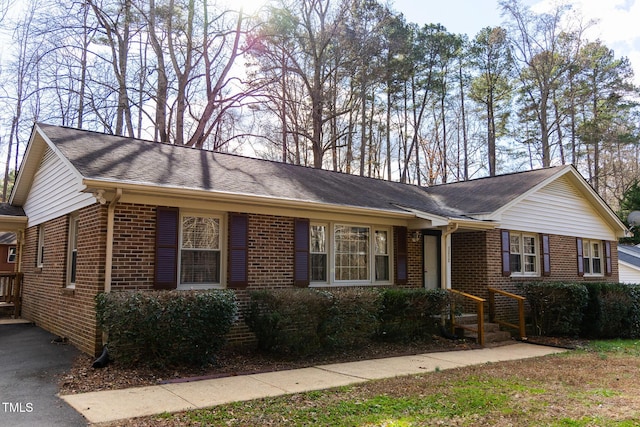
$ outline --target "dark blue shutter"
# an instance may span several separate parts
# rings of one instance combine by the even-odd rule
[[[175,289],[177,285],[178,240],[179,220],[179,210],[176,208],[158,207],[156,214],[156,245],[155,268],[155,274],[154,289]]]
[[[407,227],[394,227],[395,245],[396,248],[395,253],[395,283],[398,285],[404,285],[408,283],[408,254]]]
[[[230,232],[229,269],[229,277],[228,284],[229,288],[234,288],[239,289],[246,288],[248,284],[248,216],[241,214],[231,214],[229,228]]]
[[[551,276],[550,254],[550,250],[549,235],[543,234],[542,237],[542,245],[543,253],[542,251],[543,269],[543,276]]]
[[[501,230],[501,249],[502,271],[502,276],[508,277],[511,275],[510,266],[510,234],[509,230]]]
[[[606,276],[611,276],[613,273],[612,264],[611,243],[610,241],[606,241],[604,242],[605,246],[605,272]]]
[[[310,244],[309,239],[310,228],[310,223],[308,219],[295,219],[294,224],[294,286],[299,287],[307,287],[309,283],[310,268],[309,263],[309,248]]]
[[[577,268],[578,276],[584,276],[583,252],[583,243],[582,238],[576,238],[577,260]]]

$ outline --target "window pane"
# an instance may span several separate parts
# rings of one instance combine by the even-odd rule
[[[336,225],[334,231],[334,236],[336,249],[335,258],[335,270],[336,280],[369,280],[369,229],[366,227],[356,227],[340,225]]]
[[[525,272],[530,273],[535,273],[536,271],[536,257],[534,256],[525,256]]]
[[[219,249],[219,219],[207,217],[198,217],[184,216],[182,223],[182,248],[205,249]]]
[[[326,253],[326,227],[323,225],[312,225],[310,229],[311,236],[310,243],[310,251],[313,253]]]
[[[510,271],[513,273],[521,273],[522,271],[522,262],[521,255],[519,254],[511,254],[510,257]]]
[[[536,252],[535,238],[533,237],[525,236],[524,238],[523,236],[524,250],[524,254],[535,254]]]
[[[71,256],[71,265],[70,278],[70,282],[71,284],[75,284],[76,280],[77,262],[77,250],[73,250]]]
[[[583,263],[584,273],[586,274],[590,274],[591,272],[590,264],[591,266],[590,258],[584,257],[583,258]]]
[[[593,268],[592,273],[595,274],[601,274],[602,272],[601,263],[601,259],[597,258],[593,258],[592,260]]]
[[[387,235],[387,231],[380,230],[376,230],[375,235],[375,253],[378,255],[388,255]]]
[[[591,256],[594,258],[600,258],[600,245],[597,243],[593,243],[592,246],[592,252]]]
[[[376,255],[375,260],[375,271],[376,277],[374,278],[378,281],[385,281],[389,280],[389,257],[381,255]]]
[[[511,234],[510,241],[510,253],[513,254],[520,254],[520,236],[518,235]]]
[[[181,283],[188,284],[195,284],[216,283],[220,283],[220,251],[215,251],[181,250]]]
[[[327,281],[327,267],[326,269],[327,261],[327,254],[311,254],[311,281]]]

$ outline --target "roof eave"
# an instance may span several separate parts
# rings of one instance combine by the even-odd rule
[[[261,195],[218,191],[142,183],[126,182],[115,180],[84,178],[82,182],[85,187],[85,192],[95,192],[99,190],[109,191],[119,187],[125,192],[139,193],[150,196],[179,197],[204,200],[214,198],[224,202],[249,204],[315,211],[343,213],[402,219],[410,219],[415,216],[410,213],[392,209],[386,209],[326,203],[309,200],[301,200]]]

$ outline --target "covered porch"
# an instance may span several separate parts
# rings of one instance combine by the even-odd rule
[[[23,275],[21,269],[24,238],[24,232],[26,228],[28,220],[22,208],[12,206],[3,202],[0,206],[0,232],[7,233],[11,233],[15,235],[15,252],[8,255],[15,258],[13,271],[0,271],[0,319],[19,319],[21,315]]]

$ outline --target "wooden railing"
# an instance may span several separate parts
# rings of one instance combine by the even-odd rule
[[[456,324],[455,319],[455,304],[456,298],[452,298],[451,307],[451,324],[452,334],[456,328],[461,328],[473,332],[477,334],[477,341],[479,345],[484,346],[485,342],[484,335],[484,305],[485,299],[460,291],[449,289],[450,292],[454,294],[454,296],[459,296],[472,301],[476,304],[477,319],[476,328],[469,325],[461,324]]]
[[[0,273],[0,309],[8,309],[12,312],[12,316],[16,318],[20,317],[22,289],[22,280],[23,276],[22,273]]]
[[[488,289],[489,293],[489,316],[490,322],[498,323],[498,324],[518,329],[521,340],[527,340],[526,333],[525,322],[524,307],[525,297],[507,292],[505,291],[489,287]],[[517,301],[518,305],[518,324],[511,323],[503,320],[496,319],[495,295],[498,294]]]

